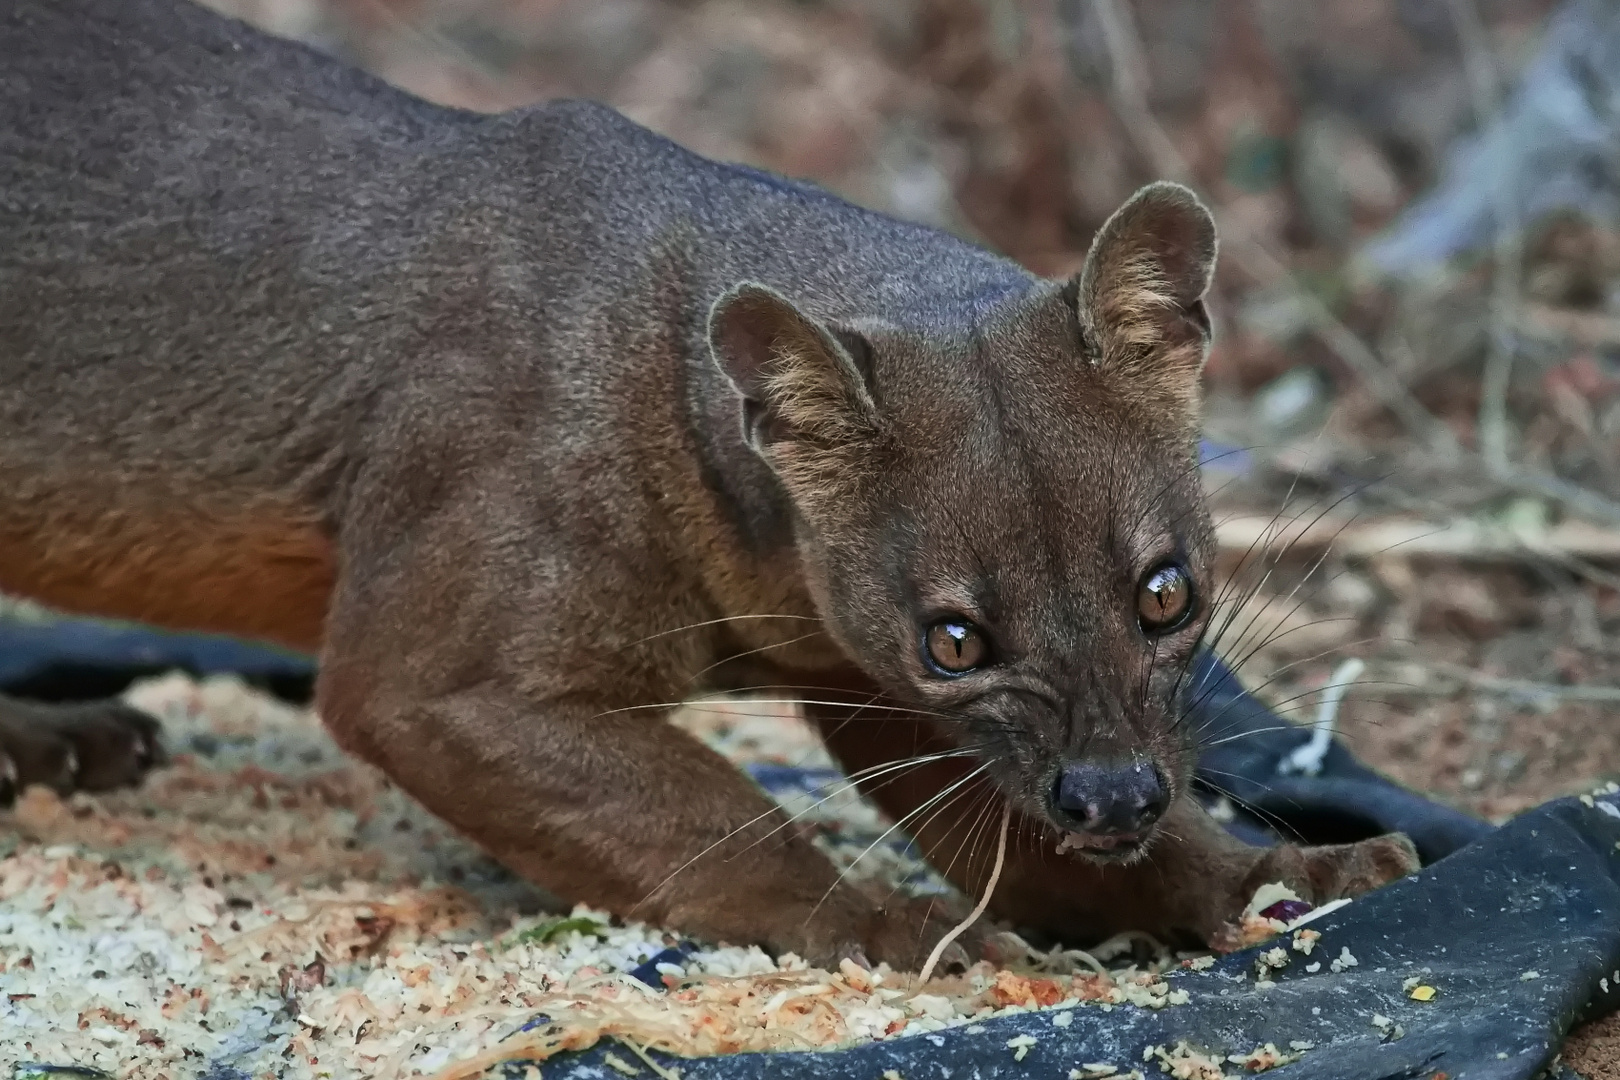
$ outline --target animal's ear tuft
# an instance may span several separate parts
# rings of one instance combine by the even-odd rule
[[[782,295],[761,284],[746,282],[729,289],[712,306],[707,326],[712,357],[743,397],[745,433],[751,445],[761,453],[778,443],[791,442],[826,451],[861,441],[876,428],[877,412],[863,367],[851,353],[851,344],[865,357],[867,344],[849,329],[836,334],[801,311]]]
[[[1196,401],[1198,380],[1209,342],[1210,322],[1203,302],[1214,272],[1217,248],[1216,229],[1210,212],[1187,187],[1162,181],[1142,188],[1110,217],[1097,234],[1075,288],[1079,319],[1099,350],[1098,363],[1137,382],[1144,389],[1166,393],[1179,400]]]

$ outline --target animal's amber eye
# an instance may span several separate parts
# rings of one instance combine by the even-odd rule
[[[1193,604],[1193,590],[1190,576],[1183,566],[1166,562],[1150,572],[1141,581],[1137,597],[1137,602],[1140,625],[1148,633],[1164,633],[1182,624],[1191,612]]]
[[[989,652],[988,643],[983,632],[971,623],[961,619],[946,619],[932,625],[926,632],[925,641],[927,655],[932,664],[944,673],[954,675],[966,673],[986,663]]]

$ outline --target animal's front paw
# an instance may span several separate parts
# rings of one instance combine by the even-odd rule
[[[914,898],[895,895],[883,902],[865,928],[862,960],[870,964],[885,962],[898,971],[914,973],[919,972],[940,941],[961,924],[968,914],[968,907],[952,897]],[[934,974],[946,974],[964,969],[983,957],[988,943],[997,929],[988,918],[981,918],[957,934],[942,952]]]
[[[1227,902],[1230,912],[1209,937],[1211,946],[1225,952],[1254,943],[1254,939],[1270,936],[1266,925],[1245,926],[1240,915],[1260,887],[1273,883],[1284,885],[1312,906],[1354,897],[1418,871],[1421,863],[1412,842],[1403,834],[1390,834],[1349,844],[1300,848],[1289,844],[1267,850],[1245,877],[1237,895]]]
[[[1421,865],[1415,847],[1405,835],[1394,833],[1349,844],[1302,848],[1286,847],[1275,849],[1255,867],[1245,884],[1251,891],[1269,881],[1285,881],[1310,903],[1318,904],[1358,895],[1415,872]],[[1267,874],[1287,873],[1287,879]]]
[[[848,959],[868,969],[885,962],[897,971],[918,972],[939,941],[963,920],[968,909],[955,898],[915,898],[885,890],[842,887],[836,895],[814,905],[788,904],[754,912],[754,919],[763,923],[752,936],[778,957],[791,952],[817,967],[836,970]],[[983,918],[957,936],[943,951],[936,973],[943,974],[962,969],[980,958],[995,927]]]
[[[145,713],[114,700],[68,705],[48,705],[0,699],[0,805],[9,805],[19,793],[35,783],[47,786],[64,796],[76,791],[99,791],[137,784],[149,769],[167,759],[159,740],[160,727],[157,721]]]

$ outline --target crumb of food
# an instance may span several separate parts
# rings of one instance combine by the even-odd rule
[[[1162,1072],[1166,1073],[1174,1080],[1228,1080],[1219,1060],[1193,1048],[1183,1040],[1168,1050],[1159,1046],[1149,1047],[1143,1060],[1148,1061],[1157,1058]]]
[[[1246,1054],[1240,1055],[1229,1055],[1226,1061],[1242,1066],[1251,1073],[1263,1072],[1299,1060],[1298,1053],[1291,1055],[1281,1051],[1273,1043],[1267,1043]]]
[[[1287,952],[1280,946],[1263,952],[1256,957],[1254,967],[1257,989],[1266,989],[1273,985],[1271,973],[1288,965],[1289,959]]]
[[[1410,997],[1415,1000],[1422,1002],[1432,1001],[1436,996],[1437,990],[1434,986],[1426,985],[1419,985],[1411,989],[1410,993]]]
[[[1532,981],[1541,978],[1541,973],[1536,970],[1527,970],[1520,975],[1520,981]]]
[[[882,1080],[904,1080],[899,1071],[894,1069],[889,1069],[882,1072]]]
[[[1291,1040],[1288,1045],[1292,1050],[1301,1052],[1314,1049],[1315,1045],[1314,1042],[1303,1040]]]
[[[1319,961],[1305,965],[1304,970],[1308,973],[1314,974],[1320,972],[1322,965]]]
[[[873,980],[870,972],[846,956],[840,961],[839,970],[849,987],[859,993],[870,993],[873,988]]]
[[[1182,961],[1182,967],[1195,971],[1203,971],[1213,967],[1216,962],[1216,957],[1212,955],[1204,955],[1195,957]]]
[[[1595,808],[1596,803],[1592,795],[1588,794],[1583,794],[1579,796],[1579,801],[1585,806],[1589,808]]]
[[[1073,1018],[1073,1011],[1061,1011],[1053,1014],[1052,1019],[1053,1026],[1061,1028],[1065,1028],[1071,1025]]]
[[[1105,1077],[1110,1076],[1118,1072],[1117,1066],[1107,1063],[1085,1063],[1080,1067],[1088,1077]],[[1078,1080],[1079,1070],[1071,1070],[1071,1080]]]
[[[956,1006],[951,999],[942,995],[918,994],[910,998],[908,1004],[916,1015],[941,1020],[948,1020],[956,1015]]]
[[[1403,981],[1402,986],[1402,991],[1410,991],[1422,983],[1422,976],[1413,976]]]
[[[1229,924],[1215,935],[1210,944],[1219,952],[1230,953],[1259,944],[1285,931],[1287,927],[1283,922],[1256,914],[1243,916],[1238,922]]]
[[[1022,1061],[1033,1046],[1037,1045],[1038,1041],[1033,1035],[1020,1035],[1007,1040],[1006,1047],[1014,1051],[1014,1061]]]
[[[1349,968],[1358,966],[1359,962],[1347,947],[1343,947],[1338,957],[1330,963],[1330,970],[1335,973],[1341,972]]]
[[[1387,1031],[1391,1029],[1393,1025],[1393,1020],[1380,1014],[1374,1013],[1371,1018],[1371,1025],[1382,1031]]]
[[[1292,941],[1292,948],[1301,954],[1310,955],[1321,936],[1320,932],[1308,929],[1295,930]]]

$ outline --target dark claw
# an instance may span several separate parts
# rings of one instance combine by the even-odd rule
[[[153,718],[116,700],[58,705],[51,705],[0,698],[0,759],[10,763],[12,775],[4,787],[11,796],[33,784],[46,784],[65,797],[75,791],[99,791],[138,784],[149,769],[167,760],[159,738],[160,727]]]

